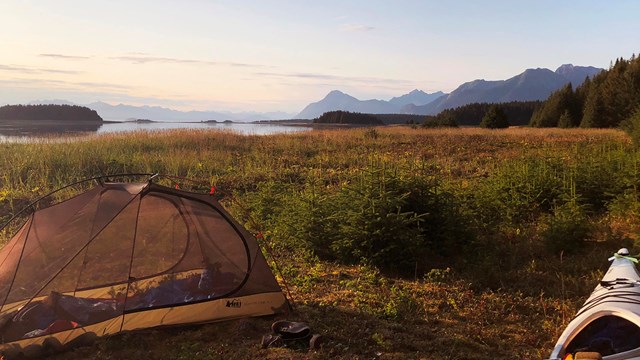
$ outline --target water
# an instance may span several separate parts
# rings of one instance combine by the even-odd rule
[[[269,135],[273,134],[309,131],[312,127],[301,126],[281,125],[258,123],[201,123],[195,122],[191,123],[183,122],[127,122],[115,123],[102,124],[91,129],[78,129],[75,127],[62,127],[58,124],[55,129],[47,128],[44,129],[40,126],[30,126],[10,127],[0,128],[0,141],[5,142],[27,142],[39,139],[48,138],[53,134],[72,135],[80,132],[85,133],[107,134],[114,133],[122,133],[136,131],[161,131],[175,129],[187,129],[220,130],[236,132],[241,134],[254,135]]]

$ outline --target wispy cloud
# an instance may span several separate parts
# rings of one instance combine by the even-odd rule
[[[191,59],[168,57],[162,57],[141,53],[131,53],[124,56],[118,56],[110,57],[110,59],[138,64],[160,63],[171,64],[202,65],[210,65],[225,66],[251,68],[270,68],[271,66],[255,64],[232,62],[216,61],[209,60]]]
[[[340,27],[343,31],[356,32],[368,32],[376,29],[375,27],[361,24],[353,24],[349,23],[351,24],[344,24]]]
[[[39,54],[40,57],[54,58],[58,59],[69,60],[85,60],[90,59],[90,57],[84,56],[69,55],[61,54],[54,54],[48,53],[50,54]]]
[[[339,89],[346,91],[353,91],[357,93],[368,93],[377,96],[382,96],[382,94],[396,94],[417,88],[429,91],[440,87],[436,85],[440,82],[427,80],[413,79],[404,79],[366,76],[347,76],[323,73],[299,72],[282,73],[276,72],[254,72],[253,82],[259,77],[267,77],[270,84],[276,84],[271,80],[276,79],[279,86],[288,87],[299,90],[303,93],[302,89],[312,89],[325,88],[330,90]]]
[[[260,76],[285,78],[292,79],[309,80],[307,79],[329,82],[345,83],[382,84],[396,84],[398,85],[413,84],[416,82],[402,79],[383,78],[373,77],[367,77],[347,76],[317,73],[294,72],[290,73],[264,72],[257,72],[253,75]]]
[[[35,70],[17,66],[4,65],[0,64],[0,71],[10,71],[14,72],[31,73],[35,73]]]
[[[160,63],[185,64],[208,64],[209,62],[205,61],[186,59],[173,58],[165,57],[159,57],[144,55],[128,55],[126,56],[111,57],[110,59],[134,63],[135,64]]]
[[[77,82],[60,80],[46,79],[13,78],[15,79],[0,80],[0,85],[9,86],[35,88],[46,88],[69,89],[88,91],[94,90],[111,91],[126,91],[132,89],[132,87],[123,85],[101,82]]]
[[[40,74],[44,73],[65,74],[81,74],[81,71],[71,70],[54,69],[48,68],[36,68],[17,65],[4,65],[0,64],[0,71],[8,71],[20,73],[25,74]]]

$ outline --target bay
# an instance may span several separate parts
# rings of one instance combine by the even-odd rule
[[[76,126],[68,126],[57,124],[56,128],[37,126],[24,126],[20,125],[0,127],[0,141],[7,142],[26,142],[49,138],[56,135],[96,134],[98,135],[139,131],[163,131],[179,129],[220,130],[249,135],[266,135],[310,131],[312,127],[304,126],[284,125],[268,123],[221,123],[199,122],[109,122],[98,125],[93,128],[79,128]]]

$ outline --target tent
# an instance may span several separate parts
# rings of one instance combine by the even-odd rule
[[[32,212],[19,229],[0,251],[0,352],[7,355],[36,353],[44,346],[58,347],[70,346],[79,341],[126,331],[164,326],[201,323],[278,313],[288,309],[288,304],[263,255],[255,238],[231,217],[213,196],[161,186],[150,180],[139,183],[120,183],[99,181],[92,189],[61,202]]]

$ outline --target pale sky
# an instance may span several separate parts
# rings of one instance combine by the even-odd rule
[[[534,0],[530,1],[358,0],[108,0],[0,0],[0,104],[24,103],[40,99],[63,99],[82,104],[98,101],[136,105],[157,105],[183,110],[248,111],[282,111],[297,113],[308,103],[320,100],[331,90],[338,89],[361,99],[389,99],[417,88],[427,92],[451,91],[464,82],[476,79],[499,80],[514,76],[528,68],[546,67],[553,70],[565,63],[606,68],[617,57],[627,58],[640,51],[640,0],[583,1]]]

